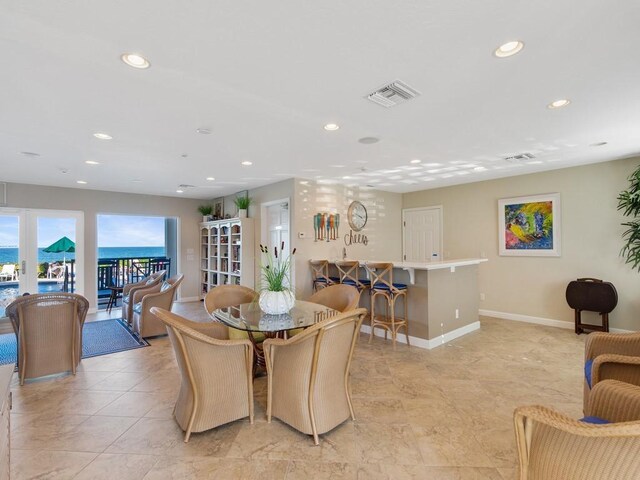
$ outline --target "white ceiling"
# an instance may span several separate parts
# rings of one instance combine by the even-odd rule
[[[303,2],[298,0],[254,1],[179,1],[7,0],[0,5],[0,181],[180,196],[175,191],[180,183],[196,185],[181,196],[207,199],[296,176],[322,180],[374,185],[383,190],[403,192],[620,158],[640,152],[640,64],[636,57],[640,39],[640,1],[606,2],[599,0],[482,0],[388,0]],[[418,98],[388,110],[363,99],[366,94],[397,78],[422,92]],[[491,54],[498,45],[515,38],[525,41],[525,50],[513,57],[498,60]],[[133,51],[145,55],[153,65],[147,70],[134,70],[120,61],[120,54]],[[534,153],[539,164],[512,164],[500,158],[519,152]],[[545,105],[559,98],[573,101],[567,108],[548,110]],[[364,146],[356,140],[367,135],[381,138],[379,143]],[[97,130],[112,134],[114,139],[106,142],[91,137]],[[340,124],[340,131],[328,132],[321,128],[330,121]],[[196,134],[197,127],[211,128],[212,135]],[[24,157],[23,151],[40,153],[40,157]],[[423,160],[417,168],[408,162],[414,158]],[[242,160],[253,161],[251,168],[239,165]],[[86,160],[100,161],[98,166],[85,165]],[[606,146],[588,146],[606,140]]]

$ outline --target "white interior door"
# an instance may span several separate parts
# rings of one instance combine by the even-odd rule
[[[406,262],[423,262],[440,261],[442,258],[442,207],[426,207],[425,208],[403,209],[403,257]]]
[[[287,256],[290,252],[290,212],[289,208],[290,204],[289,199],[284,199],[261,204],[261,243],[266,246],[271,253],[276,245],[279,252],[284,242],[284,251]],[[294,277],[295,273],[294,265],[292,265],[291,272],[292,277],[290,280],[292,285],[295,285]]]

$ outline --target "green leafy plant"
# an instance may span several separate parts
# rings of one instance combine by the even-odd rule
[[[295,247],[290,256],[284,257],[284,242],[282,242],[281,248],[275,247],[272,253],[266,246],[260,244],[260,249],[263,255],[263,260],[261,266],[262,290],[278,292],[287,291],[291,291],[290,282],[291,259],[295,254],[296,250]]]
[[[247,210],[251,203],[252,203],[252,199],[250,197],[244,196],[240,196],[242,197],[236,197],[234,201],[235,204],[238,210]]]
[[[211,205],[200,205],[198,208],[198,210],[201,214],[203,216],[207,216],[212,214],[213,210],[213,206]]]
[[[630,184],[628,189],[621,192],[618,196],[618,205],[617,209],[623,211],[623,215],[631,219],[627,222],[621,224],[627,228],[622,237],[625,242],[620,254],[625,258],[625,262],[632,265],[632,268],[640,270],[640,165],[628,178]]]

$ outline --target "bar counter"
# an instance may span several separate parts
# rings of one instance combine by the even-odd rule
[[[479,313],[478,269],[480,264],[488,260],[483,258],[468,258],[425,263],[411,262],[394,262],[393,282],[407,284],[408,288],[407,302],[409,314],[409,334],[411,344],[423,348],[433,348],[480,328]],[[361,298],[360,306],[370,309],[370,299],[365,290]],[[403,318],[403,301],[396,303],[396,315]],[[364,263],[375,263],[373,261],[361,262],[360,278],[365,278],[366,271],[364,267]],[[363,331],[370,332],[368,317],[363,324]],[[398,338],[399,342],[406,342],[405,336],[399,333]],[[376,329],[376,335],[384,336],[384,330]]]

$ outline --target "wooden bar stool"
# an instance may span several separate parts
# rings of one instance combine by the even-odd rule
[[[359,261],[350,261],[344,260],[342,261],[336,261],[335,265],[338,271],[340,283],[354,286],[360,292],[371,287],[371,281],[367,279],[359,279]]]
[[[320,289],[334,284],[339,283],[339,279],[329,278],[329,264],[328,260],[310,260],[309,262],[311,267],[313,287],[314,293]]]
[[[370,318],[371,332],[369,342],[370,344],[374,335],[374,327],[380,327],[385,329],[385,339],[387,339],[387,332],[391,333],[393,348],[395,349],[398,330],[404,326],[407,343],[410,347],[408,331],[407,291],[407,284],[393,283],[393,263],[381,262],[379,263],[365,263],[365,267],[371,279],[371,314]],[[377,297],[382,297],[385,303],[385,316],[376,315],[375,310],[375,301]],[[403,300],[404,312],[404,318],[397,318],[395,314],[395,303],[401,296]]]

